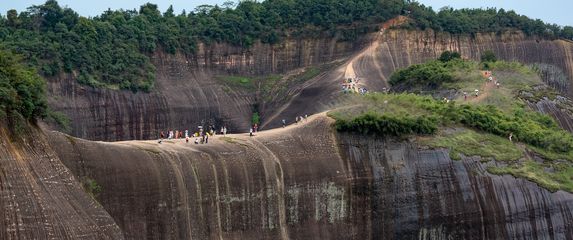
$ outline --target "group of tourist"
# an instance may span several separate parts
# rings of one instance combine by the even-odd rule
[[[183,131],[175,130],[168,130],[166,135],[164,131],[160,131],[159,135],[159,139],[158,143],[162,143],[165,138],[169,140],[176,139],[180,139],[183,140],[184,138],[186,143],[190,143],[189,142],[191,138],[195,138],[194,141],[195,144],[208,144],[209,137],[216,135],[216,129],[214,125],[208,126],[208,130],[205,130],[203,126],[198,126],[196,132],[190,134],[189,130],[187,129]],[[227,135],[227,127],[223,126],[219,132],[223,135]]]
[[[342,85],[342,89],[343,93],[354,93],[356,92],[362,95],[364,95],[369,92],[368,91],[366,88],[358,87],[357,87],[359,80],[359,78],[347,78],[349,79],[344,79]]]

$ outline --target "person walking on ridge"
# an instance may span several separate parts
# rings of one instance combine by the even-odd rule
[[[160,138],[158,143],[161,144],[164,138],[164,133],[162,130],[160,133]]]
[[[282,119],[282,127],[285,128],[286,126],[286,120],[284,119]]]

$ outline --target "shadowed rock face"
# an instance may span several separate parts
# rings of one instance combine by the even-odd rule
[[[570,239],[573,234],[573,195],[565,192],[551,193],[533,183],[508,176],[495,176],[487,174],[479,158],[466,158],[462,161],[452,161],[445,150],[419,149],[415,142],[403,142],[335,133],[330,127],[331,120],[322,115],[310,120],[307,124],[258,133],[255,137],[233,135],[228,138],[213,137],[208,145],[186,144],[182,141],[166,141],[160,145],[155,142],[123,142],[111,143],[93,142],[77,139],[72,141],[61,134],[53,134],[51,144],[64,163],[79,177],[87,176],[96,180],[103,188],[98,200],[114,219],[129,239],[201,239],[212,238],[247,239],[463,239]]]
[[[71,118],[72,135],[86,139],[110,141],[157,138],[159,130],[192,128],[201,125],[201,121],[219,126],[226,124],[231,132],[245,132],[249,129],[253,106],[256,102],[255,93],[227,87],[216,77],[222,75],[262,76],[270,74],[278,74],[303,67],[320,64],[349,56],[353,53],[362,48],[363,42],[338,42],[336,38],[312,40],[288,40],[278,45],[256,44],[251,49],[244,49],[221,44],[216,44],[209,46],[200,45],[196,54],[191,56],[156,54],[151,57],[156,69],[156,85],[152,93],[133,93],[129,91],[117,91],[106,89],[97,89],[77,84],[75,77],[71,75],[65,75],[48,80],[49,104],[53,109],[63,112]]]
[[[561,128],[573,133],[573,103],[569,100],[565,98],[559,98],[555,100],[543,99],[535,103],[528,102],[528,106],[536,111],[546,114],[554,118]]]
[[[44,135],[39,131],[25,131],[22,138],[11,139],[8,134],[6,128],[0,126],[0,239],[123,239],[122,232],[110,216],[91,196],[87,194],[74,176],[62,163],[48,144]]]

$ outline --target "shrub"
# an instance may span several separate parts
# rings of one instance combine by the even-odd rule
[[[436,132],[438,127],[436,120],[431,117],[422,116],[422,117],[396,116],[387,114],[379,114],[375,112],[368,112],[349,121],[342,119],[337,119],[335,123],[336,129],[340,131],[353,132],[386,136],[386,135],[393,136],[401,136],[411,134],[432,134]]]
[[[486,50],[481,56],[481,62],[492,62],[492,63],[497,61],[497,57],[495,55],[491,50]]]
[[[444,62],[448,62],[454,59],[461,59],[461,57],[460,53],[456,52],[444,51],[440,56],[438,59],[439,61]]]
[[[511,132],[516,140],[556,153],[570,153],[573,149],[573,135],[559,128],[556,122],[548,116],[535,112],[518,109],[510,113],[505,113],[492,105],[481,106],[448,104],[426,97],[409,94],[386,95],[382,94],[373,94],[366,97],[370,105],[385,106],[379,101],[385,101],[401,110],[405,110],[409,113],[415,113],[420,115],[414,117],[394,110],[392,106],[387,106],[380,109],[371,111],[345,118],[340,114],[334,114],[336,121],[335,126],[337,130],[342,131],[366,134],[398,136],[410,134],[431,134],[435,133],[439,125],[459,124],[506,138]]]

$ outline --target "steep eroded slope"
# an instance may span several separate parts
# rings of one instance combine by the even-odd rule
[[[179,140],[158,143],[154,141],[106,143],[69,139],[61,134],[54,134],[52,144],[58,155],[77,176],[94,178],[103,188],[98,199],[130,239],[230,238],[299,239],[385,239],[406,238],[435,239],[498,239],[567,238],[573,235],[573,195],[561,191],[552,193],[528,181],[507,176],[489,175],[478,157],[465,157],[460,161],[451,161],[447,150],[422,149],[415,143],[335,133],[330,126],[333,121],[322,114],[309,119],[307,123],[259,133],[254,138],[242,135],[216,136],[206,145],[187,144]]]

